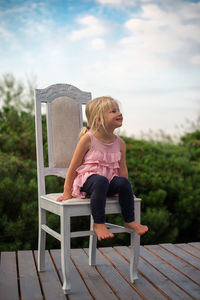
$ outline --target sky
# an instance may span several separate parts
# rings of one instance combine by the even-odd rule
[[[36,77],[36,88],[43,88],[56,83],[67,83],[75,86],[82,90],[91,92],[93,98],[109,94],[120,102],[124,118],[123,126],[121,132],[127,135],[137,137],[152,132],[156,133],[163,131],[167,134],[174,135],[181,134],[188,122],[195,122],[200,113],[200,1],[177,0],[56,0],[0,0],[0,74],[11,73],[18,79]]]

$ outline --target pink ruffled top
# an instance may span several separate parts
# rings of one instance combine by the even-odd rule
[[[80,190],[83,186],[86,181],[88,177],[94,174],[98,174],[106,177],[110,182],[114,176],[119,176],[119,163],[121,158],[120,145],[120,140],[117,136],[114,142],[110,144],[105,144],[99,141],[91,132],[87,132],[91,139],[91,148],[86,154],[83,161],[82,165],[76,169],[77,175],[73,183],[72,196],[76,198],[85,198],[86,194],[85,192],[81,192]]]

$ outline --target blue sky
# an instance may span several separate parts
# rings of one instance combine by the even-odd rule
[[[172,0],[84,0],[80,1],[64,0],[35,1],[9,0],[0,0],[0,74],[10,72],[20,79],[34,75],[37,79],[37,88],[43,88],[55,83],[68,83],[76,86],[83,90],[91,91],[93,96],[110,95],[118,99],[121,103],[124,116],[124,124],[122,130],[128,134],[138,136],[143,132],[147,133],[150,129],[156,132],[161,129],[170,134],[178,134],[182,129],[176,127],[186,126],[186,118],[194,122],[200,112],[200,5],[200,1]]]

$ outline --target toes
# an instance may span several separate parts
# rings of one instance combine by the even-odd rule
[[[98,239],[99,241],[110,238],[113,238],[115,236],[111,233],[107,234],[101,235],[98,235]]]

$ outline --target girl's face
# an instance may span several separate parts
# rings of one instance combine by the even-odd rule
[[[111,106],[107,112],[106,112],[104,117],[105,121],[105,124],[106,128],[111,129],[113,129],[118,128],[122,126],[123,118],[122,114],[119,109],[119,105],[118,107],[117,103],[113,102]]]

